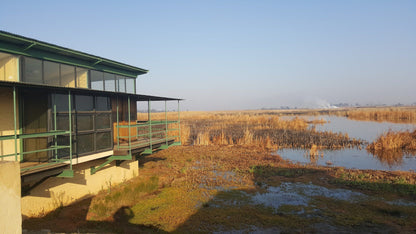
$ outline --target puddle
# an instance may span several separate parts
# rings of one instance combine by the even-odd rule
[[[269,187],[266,193],[258,193],[252,197],[252,201],[256,204],[260,204],[277,209],[283,205],[304,206],[308,206],[310,200],[315,196],[323,196],[329,198],[353,202],[363,199],[368,198],[364,194],[343,189],[329,189],[324,187],[311,184],[297,183],[284,182],[278,187]]]

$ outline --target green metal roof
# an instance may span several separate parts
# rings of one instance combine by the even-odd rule
[[[91,69],[122,75],[135,78],[139,75],[146,74],[148,70],[143,69],[108,59],[71,49],[25,37],[0,30],[0,51],[15,54],[27,56],[45,60],[68,64]]]

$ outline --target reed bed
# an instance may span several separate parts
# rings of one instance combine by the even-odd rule
[[[391,166],[396,165],[400,165],[403,161],[403,154],[416,155],[416,130],[412,131],[401,131],[397,132],[389,131],[385,133],[380,136],[373,142],[366,147],[367,151],[377,157],[381,162]]]
[[[270,149],[287,148],[304,148],[308,149],[315,145],[320,149],[338,149],[348,147],[360,146],[363,142],[356,139],[350,139],[347,134],[328,132],[317,132],[313,127],[314,125],[327,123],[324,119],[307,120],[296,117],[292,119],[282,119],[278,115],[259,112],[186,112],[181,115],[181,138],[183,144],[192,145],[231,145],[254,146]]]
[[[398,131],[400,132],[389,131],[382,135],[377,138],[377,140],[372,143],[368,145],[367,149],[371,151],[388,150],[396,150],[411,151],[415,151],[416,153],[416,130],[412,131],[414,132],[408,131]]]
[[[416,108],[407,108],[393,107],[391,108],[378,108],[358,109],[354,109],[346,111],[335,112],[336,115],[341,115],[353,120],[370,121],[384,122],[403,123],[416,123]]]

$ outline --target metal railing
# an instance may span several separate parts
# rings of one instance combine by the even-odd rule
[[[154,150],[153,146],[159,144],[164,144],[159,148],[163,149],[169,147],[169,145],[181,145],[180,119],[179,100],[178,103],[178,120],[168,120],[167,113],[167,101],[165,101],[165,119],[156,121],[152,120],[151,105],[151,101],[148,100],[148,121],[134,121],[133,124],[130,118],[130,98],[128,98],[128,120],[127,124],[119,121],[118,106],[117,107],[117,121],[114,127],[116,143],[114,148],[118,150],[129,150],[130,153],[132,149],[139,148],[146,148],[145,152],[150,153]],[[177,135],[172,135],[172,132],[177,132]],[[178,127],[174,128],[175,124]]]
[[[69,164],[70,169],[63,172],[60,176],[67,177],[73,177],[72,164],[72,139],[71,106],[71,92],[68,90],[69,115],[69,130],[57,130],[56,117],[56,103],[54,103],[53,113],[54,115],[54,130],[45,132],[35,133],[26,134],[22,133],[22,129],[18,129],[17,118],[17,103],[16,92],[17,94],[16,86],[13,86],[13,116],[14,134],[8,135],[0,136],[0,140],[1,142],[9,140],[13,140],[14,146],[14,153],[4,155],[0,155],[0,158],[14,157],[14,161],[23,162],[26,160],[25,155],[36,153],[54,151],[54,156],[51,158],[48,157],[48,161],[44,163],[35,166],[25,167],[21,169],[22,172],[30,170],[48,166],[59,163],[65,163]],[[52,145],[45,147],[47,148],[25,151],[23,145],[23,140],[39,138],[45,138],[47,137],[53,137],[54,141]],[[69,135],[69,145],[58,145],[58,137],[63,135]],[[62,150],[65,149],[69,149],[69,156],[65,157],[59,157],[58,150]],[[20,146],[18,151],[18,145]]]

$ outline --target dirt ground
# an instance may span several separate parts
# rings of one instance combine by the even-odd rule
[[[237,146],[176,146],[139,159],[141,168],[139,176],[125,183],[107,188],[95,196],[61,208],[42,217],[25,219],[22,227],[32,233],[46,228],[52,232],[79,233],[151,233],[155,232],[240,233],[255,232],[264,233],[366,233],[370,232],[385,233],[416,233],[416,174],[412,172],[398,172],[350,170],[342,168],[294,164],[262,148]]]

